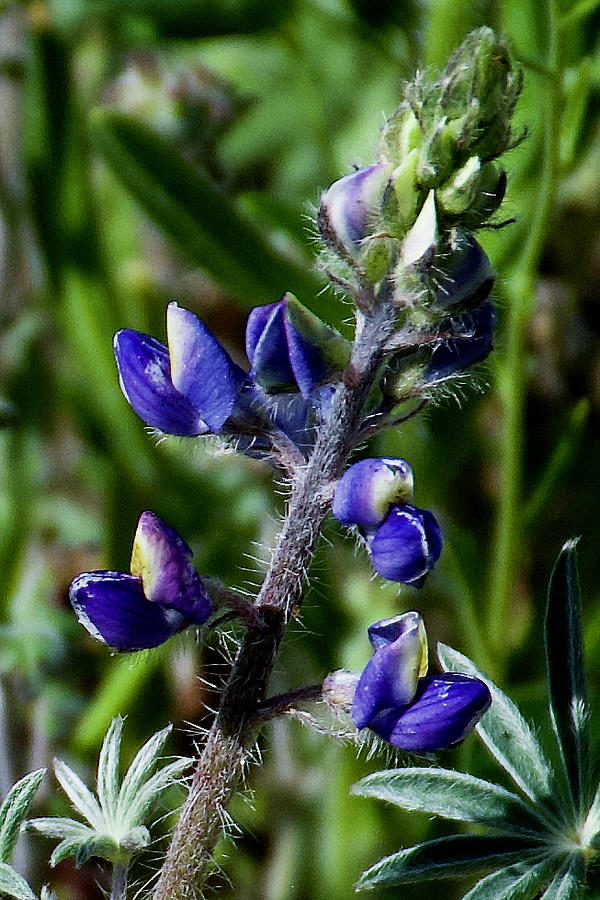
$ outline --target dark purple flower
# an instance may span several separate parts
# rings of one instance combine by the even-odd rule
[[[438,523],[431,512],[407,504],[392,507],[383,523],[366,535],[373,566],[378,573],[386,579],[419,586],[426,574],[432,569],[442,551],[442,536]]]
[[[357,525],[366,530],[373,528],[382,523],[388,514],[391,504],[412,503],[414,486],[412,469],[405,460],[398,458],[367,458],[350,466],[336,485],[332,506],[333,515],[345,526]]]
[[[411,703],[403,708],[383,710],[368,723],[368,727],[382,738],[397,748],[414,753],[429,753],[452,746],[463,739],[474,727],[490,705],[491,699],[487,686],[480,680],[470,676],[453,673],[445,673],[419,679],[415,695]]]
[[[133,651],[157,646],[187,626],[203,624],[212,613],[212,605],[201,580],[191,562],[191,550],[179,535],[152,512],[146,511],[141,515],[134,540],[131,562],[131,574],[107,570],[82,573],[74,579],[70,586],[70,599],[78,619],[93,637],[119,651]]]
[[[367,727],[397,748],[416,753],[429,753],[452,745],[463,739],[489,707],[491,700],[487,686],[478,679],[463,675],[446,673],[427,677],[427,641],[422,618],[417,612],[412,611],[377,623],[369,627],[369,637],[374,648],[374,653],[359,679],[352,706],[352,718],[359,729]]]
[[[121,330],[115,336],[114,346],[121,388],[126,398],[136,413],[149,425],[167,433],[186,436],[221,432],[239,404],[246,378],[245,374],[232,360],[214,336],[194,314],[172,303],[167,307],[167,330],[168,348],[153,338],[133,330]]]
[[[493,348],[493,337],[497,319],[495,305],[490,301],[486,301],[475,309],[459,317],[454,317],[441,325],[440,332],[448,331],[452,336],[442,341],[434,348],[424,374],[424,383],[430,383],[446,379],[470,367],[486,358]]]
[[[494,285],[495,277],[489,258],[471,232],[457,230],[446,260],[443,255],[435,264],[435,298],[438,305],[447,309],[457,308],[472,309],[478,306],[488,298]]]

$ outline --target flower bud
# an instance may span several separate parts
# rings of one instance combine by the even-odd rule
[[[388,120],[382,130],[380,137],[380,148],[382,155],[396,166],[400,165],[407,156],[415,149],[421,146],[423,136],[420,123],[408,103],[404,102]]]
[[[405,237],[402,247],[402,264],[406,267],[427,264],[435,250],[438,238],[437,217],[435,198],[435,193],[432,189],[429,193],[413,226]]]
[[[486,300],[492,290],[495,278],[489,258],[471,233],[456,229],[451,234],[451,240],[447,255],[438,254],[436,258],[434,287],[434,302],[437,307],[449,310],[455,310],[459,308],[471,309],[476,307]]]
[[[375,527],[383,522],[393,504],[411,503],[413,499],[414,485],[412,469],[405,460],[397,458],[369,458],[360,461],[349,467],[337,484],[332,505],[333,515],[345,526],[357,525],[364,529],[369,529]]]
[[[410,226],[414,223],[420,198],[422,194],[417,185],[417,169],[419,161],[419,155],[418,150],[414,149],[407,155],[399,166],[393,171],[383,197],[382,208],[382,217],[384,226],[387,233],[396,238],[403,238]]]
[[[362,674],[355,693],[352,708],[352,716],[357,728],[363,728],[383,709],[406,707],[415,695],[419,678],[426,674],[428,665],[427,640],[423,621],[419,613],[412,611],[372,625],[369,629],[369,637],[375,651]]]
[[[428,511],[407,504],[392,507],[383,523],[367,536],[367,544],[369,548],[373,567],[381,576],[389,580],[409,584],[420,587],[425,576],[433,567],[442,552],[442,535],[435,517]]]
[[[352,173],[335,182],[321,197],[317,223],[325,242],[337,252],[342,248],[352,254],[356,252],[364,238],[370,233],[373,221],[379,215],[383,194],[392,167],[389,163],[380,162]]]

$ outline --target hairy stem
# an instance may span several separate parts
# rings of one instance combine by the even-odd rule
[[[126,900],[127,893],[128,871],[127,866],[115,864],[113,867],[110,900]]]
[[[304,581],[318,542],[322,524],[330,504],[330,484],[342,474],[348,456],[359,440],[364,409],[396,318],[396,308],[386,299],[376,305],[371,316],[358,315],[357,331],[350,362],[334,395],[327,420],[320,428],[313,451],[307,463],[294,472],[287,513],[271,561],[256,602],[257,620],[249,624],[228,682],[222,695],[220,708],[197,764],[191,789],[185,803],[153,895],[154,900],[177,900],[199,896],[211,871],[213,850],[227,821],[227,808],[241,776],[246,752],[255,740],[260,715],[259,706],[264,700],[271,672],[288,624],[301,605]]]

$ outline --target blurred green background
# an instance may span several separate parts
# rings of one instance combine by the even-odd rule
[[[90,639],[71,614],[65,590],[77,572],[94,568],[126,569],[139,512],[151,507],[193,545],[197,569],[243,589],[257,584],[284,506],[268,466],[174,438],[155,443],[119,392],[110,341],[118,327],[137,328],[164,338],[164,308],[171,299],[198,312],[242,364],[244,319],[250,306],[274,301],[288,288],[335,326],[347,328],[351,310],[334,297],[314,268],[314,214],[320,191],[352,168],[372,161],[378,131],[418,66],[438,69],[468,30],[489,23],[505,36],[526,79],[515,131],[528,130],[528,138],[508,155],[509,187],[502,214],[516,223],[480,236],[499,273],[495,293],[501,314],[495,354],[464,387],[422,417],[374,441],[368,453],[406,456],[416,472],[418,504],[435,510],[447,538],[443,558],[421,592],[373,579],[364,553],[330,520],[316,561],[301,621],[292,627],[276,671],[273,693],[311,683],[337,667],[360,669],[368,659],[367,624],[418,604],[432,643],[440,639],[471,655],[546,730],[541,621],[548,575],[563,540],[579,534],[589,678],[594,702],[600,669],[600,474],[600,104],[599,1],[590,0],[218,0],[36,0],[0,5],[0,795],[19,776],[59,755],[89,775],[109,720],[118,712],[128,714],[125,737],[129,754],[169,720],[177,725],[170,752],[190,753],[195,734],[187,723],[206,725],[217,698],[197,674],[216,684],[226,673],[234,638],[198,645],[190,633],[147,655],[116,657]],[[220,848],[220,896],[245,900],[346,900],[361,869],[402,845],[452,831],[452,827],[348,795],[350,785],[386,759],[355,759],[355,750],[296,722],[281,720],[260,740],[264,765],[253,767],[233,811],[242,833]],[[52,880],[62,900],[102,897],[103,872],[92,863],[77,872],[69,863],[47,870],[48,843],[31,837],[14,862],[36,884]],[[484,775],[489,764],[472,737],[441,761]],[[375,896],[459,897],[464,884],[386,891]],[[36,812],[59,814],[66,809],[48,775]],[[159,843],[136,873],[142,884],[159,860]]]

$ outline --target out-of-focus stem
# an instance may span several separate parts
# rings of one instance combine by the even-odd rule
[[[181,900],[199,895],[211,871],[213,850],[227,822],[229,802],[241,776],[246,752],[255,740],[257,719],[279,648],[289,622],[301,605],[304,580],[318,542],[322,524],[329,506],[331,482],[339,477],[360,433],[362,414],[397,314],[391,303],[383,302],[376,307],[371,317],[361,316],[350,362],[332,400],[329,417],[321,428],[313,451],[306,465],[298,469],[293,477],[287,514],[256,604],[260,615],[255,622],[249,624],[228,683],[223,693],[220,709],[197,764],[191,789],[186,801],[154,893],[154,900]]]
[[[538,265],[552,212],[559,168],[559,130],[562,101],[560,77],[547,81],[543,160],[534,214],[519,262],[507,286],[509,309],[506,350],[499,377],[499,386],[504,408],[504,419],[501,442],[501,491],[492,568],[488,630],[491,648],[500,668],[507,651],[505,633],[515,576],[519,569],[519,559],[522,536],[521,526],[522,480],[524,449],[524,434],[526,335],[534,303]],[[547,64],[558,77],[560,70],[560,36],[557,24],[555,0],[547,0],[549,34]]]

